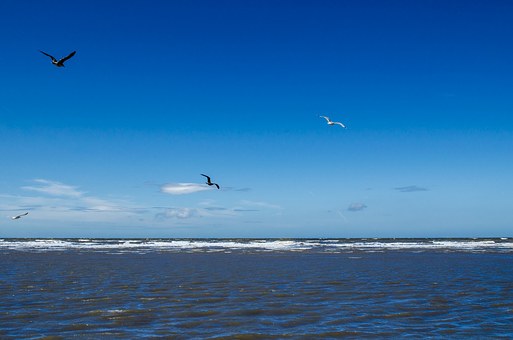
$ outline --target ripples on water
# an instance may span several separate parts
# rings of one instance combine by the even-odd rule
[[[54,337],[107,338],[247,338],[394,338],[407,336],[427,338],[510,338],[513,334],[513,248],[509,239],[483,240],[124,240],[0,240],[0,338],[10,339]]]

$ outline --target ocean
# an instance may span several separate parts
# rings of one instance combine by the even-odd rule
[[[0,339],[320,339],[413,338],[432,339],[513,338],[513,238],[483,239],[0,239]]]

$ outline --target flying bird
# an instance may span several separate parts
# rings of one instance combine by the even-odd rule
[[[346,128],[346,127],[343,123],[339,122],[335,122],[331,121],[329,117],[324,116],[320,116],[320,117],[325,119],[326,120],[328,125],[339,125],[344,128]]]
[[[43,54],[51,58],[52,62],[52,64],[58,67],[64,67],[64,62],[66,61],[75,55],[76,51],[71,52],[68,56],[65,57],[58,60],[54,57],[42,51],[39,51]]]
[[[215,187],[216,185],[217,189],[220,189],[219,185],[216,183],[211,182],[211,178],[208,176],[204,174],[200,174],[203,176],[207,178],[207,180],[206,184],[210,186],[214,185]]]
[[[12,220],[20,219],[22,217],[28,215],[28,212],[25,213],[20,215],[19,215],[11,217]]]

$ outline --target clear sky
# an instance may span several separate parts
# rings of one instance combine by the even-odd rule
[[[5,0],[0,2],[0,154],[0,237],[454,237],[513,236],[513,1],[367,1],[280,1],[110,0],[45,1]],[[77,54],[58,69],[39,49],[60,58],[75,50]],[[329,125],[318,115],[326,115],[347,125],[347,129]],[[201,173],[209,174],[222,190],[206,187]],[[29,215],[14,221],[8,217],[28,211]]]

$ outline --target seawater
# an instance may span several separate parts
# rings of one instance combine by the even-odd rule
[[[513,338],[513,238],[485,239],[258,239],[0,239],[0,339],[138,339],[255,339],[418,338]]]

